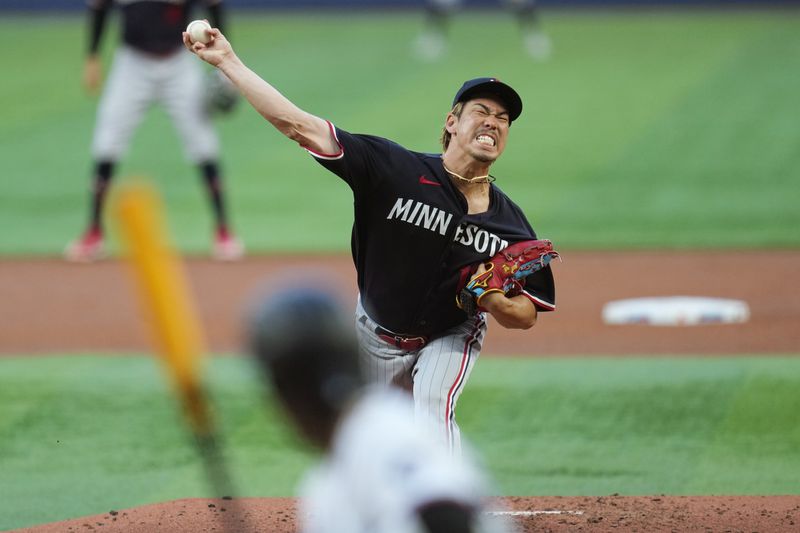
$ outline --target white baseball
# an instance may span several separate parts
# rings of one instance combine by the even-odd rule
[[[192,42],[199,42],[205,44],[211,41],[211,36],[207,33],[211,28],[210,24],[204,20],[194,20],[188,24],[186,30]]]

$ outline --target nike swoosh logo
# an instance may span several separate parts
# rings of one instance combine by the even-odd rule
[[[419,183],[422,184],[428,185],[441,186],[441,184],[437,182],[429,180],[423,175],[422,174],[419,178]]]

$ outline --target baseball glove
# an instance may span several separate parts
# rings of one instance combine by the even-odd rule
[[[465,287],[460,290],[456,297],[456,305],[470,316],[484,310],[481,306],[481,299],[486,295],[493,292],[499,292],[510,298],[521,293],[525,284],[525,278],[531,274],[547,266],[554,259],[560,257],[558,252],[553,249],[551,241],[543,239],[523,241],[510,245],[499,252],[485,263],[485,271],[481,273],[476,273],[477,267],[473,268],[473,273]]]
[[[212,115],[222,115],[231,113],[238,103],[240,98],[240,95],[237,89],[229,79],[217,69],[209,72],[206,79],[205,104],[208,113]]]

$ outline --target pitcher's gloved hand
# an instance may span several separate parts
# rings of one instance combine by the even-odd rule
[[[547,266],[555,258],[559,257],[559,253],[553,250],[552,242],[545,239],[523,241],[513,244],[500,251],[480,268],[476,266],[467,284],[457,293],[456,300],[457,306],[466,312],[468,316],[472,316],[478,312],[485,311],[481,306],[481,299],[487,294],[494,292],[499,292],[509,298],[520,294],[524,287],[526,277]]]

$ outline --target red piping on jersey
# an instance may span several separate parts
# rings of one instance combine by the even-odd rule
[[[300,146],[308,152],[313,156],[317,158],[331,160],[339,159],[343,157],[344,153],[344,149],[337,137],[334,125],[330,121],[326,120],[326,122],[328,125],[331,133],[336,141],[339,148],[338,152],[334,154],[324,154],[316,151],[305,146]]]
[[[452,407],[452,403],[455,392],[460,389],[463,384],[465,378],[470,356],[472,346],[477,342],[481,327],[484,323],[482,316],[476,323],[473,330],[467,338],[461,360],[461,365],[459,372],[455,381],[448,392],[446,401],[445,418],[445,422],[448,442],[452,451],[452,423],[454,423],[454,410]]]
[[[525,296],[530,300],[531,300],[534,305],[548,311],[552,311],[556,309],[556,306],[553,304],[545,301],[534,296],[526,291],[523,290],[522,293]]]

